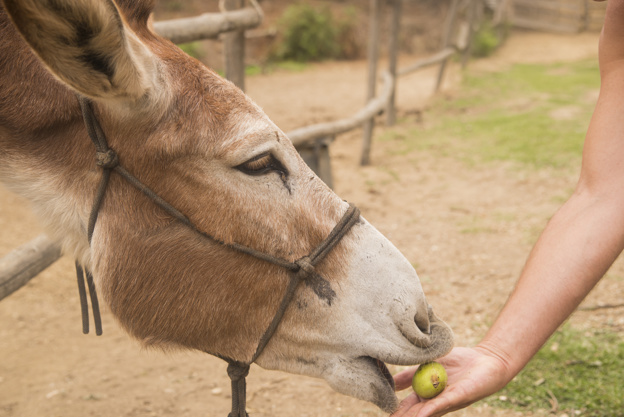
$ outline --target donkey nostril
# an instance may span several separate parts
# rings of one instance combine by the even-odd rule
[[[414,317],[414,319],[415,323],[421,332],[425,334],[430,334],[429,308],[424,311],[423,310],[419,310]]]

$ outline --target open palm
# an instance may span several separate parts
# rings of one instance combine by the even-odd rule
[[[448,384],[446,389],[438,396],[430,400],[422,400],[413,392],[401,402],[399,408],[391,417],[419,417],[440,416],[452,411],[465,407],[503,388],[509,381],[509,373],[505,364],[500,358],[481,348],[465,348],[459,347],[453,349],[448,355],[438,360],[445,367],[448,374]],[[410,387],[412,378],[416,368],[412,368],[401,372],[394,376],[397,391]]]

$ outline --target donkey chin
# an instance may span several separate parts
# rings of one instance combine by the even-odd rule
[[[393,377],[385,364],[412,365],[431,361],[448,353],[453,345],[453,335],[450,327],[436,316],[424,296],[417,274],[411,265],[395,247],[369,223],[363,220],[353,228],[348,241],[352,246],[345,279],[337,286],[335,298],[329,303],[325,302],[324,312],[315,309],[313,319],[298,323],[294,314],[287,316],[265,351],[256,361],[260,366],[325,379],[332,388],[340,393],[373,403],[386,412],[394,412],[398,406]],[[302,291],[295,303],[299,309],[312,305],[314,296]]]

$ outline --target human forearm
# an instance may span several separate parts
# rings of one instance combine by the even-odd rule
[[[457,347],[447,356],[438,360],[446,367],[449,374],[449,386],[440,396],[424,403],[414,395],[408,396],[395,416],[403,417],[440,415],[466,406],[500,390],[520,371],[554,331],[572,312],[603,275],[624,246],[624,199],[610,194],[600,187],[588,189],[582,180],[576,192],[553,217],[540,237],[529,258],[513,293],[496,321],[480,345],[472,349]],[[414,371],[407,371],[396,376],[397,387],[407,386]]]
[[[576,193],[553,217],[539,239],[530,256],[513,293],[496,321],[479,346],[500,357],[507,366],[510,379],[522,369],[548,338],[574,310],[607,270],[624,246],[624,208],[620,200],[582,190]]]
[[[624,0],[611,0],[600,44],[601,92],[586,136],[580,180],[574,195],[566,202],[550,221],[531,253],[515,289],[503,310],[483,341],[481,345],[505,361],[512,377],[524,366],[562,322],[567,318],[604,274],[624,247],[624,125],[620,111],[624,106],[624,30],[621,24],[624,19]]]

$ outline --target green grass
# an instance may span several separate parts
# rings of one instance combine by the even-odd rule
[[[302,62],[292,61],[287,60],[285,61],[272,61],[263,66],[253,66],[247,68],[247,75],[255,75],[261,73],[263,74],[272,73],[276,71],[301,72],[308,68],[310,65],[306,63]],[[253,69],[257,69],[254,73]]]
[[[430,110],[425,114],[425,126],[412,127],[406,131],[400,128],[387,132],[383,139],[395,140],[397,144],[393,152],[405,155],[415,149],[427,149],[445,156],[454,156],[472,163],[480,163],[492,161],[509,161],[533,168],[579,165],[584,138],[595,103],[596,92],[599,87],[598,65],[593,61],[582,62],[551,65],[515,65],[507,70],[499,72],[469,72],[465,74],[462,88],[450,98],[439,98],[434,101]]]
[[[624,365],[624,341],[620,334],[598,331],[587,334],[566,326],[562,330],[558,331],[522,372],[503,390],[486,402],[492,406],[513,409],[525,412],[539,410],[556,411],[556,415],[567,414],[571,416],[605,417],[622,416],[624,412],[624,385],[622,381]]]

